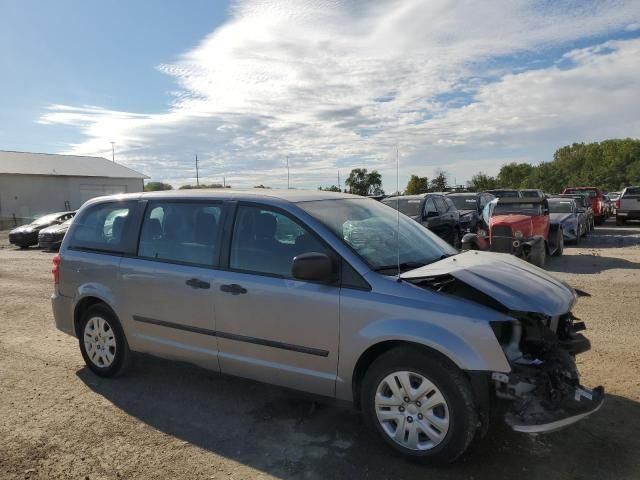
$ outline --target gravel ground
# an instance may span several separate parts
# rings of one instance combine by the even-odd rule
[[[487,437],[454,465],[438,468],[425,466],[397,457],[364,429],[358,414],[347,405],[314,399],[301,394],[148,357],[140,357],[130,374],[119,380],[100,379],[85,369],[75,340],[54,329],[49,300],[51,289],[50,267],[53,254],[33,249],[22,251],[7,245],[6,232],[0,232],[0,478],[68,478],[91,479],[139,478],[239,479],[246,478],[373,478],[514,479],[640,479],[640,337],[640,224],[619,229],[609,222],[579,246],[566,248],[564,257],[549,260],[547,269],[593,296],[581,299],[574,313],[586,321],[593,350],[578,357],[585,386],[605,385],[608,395],[604,408],[591,418],[559,432],[534,437],[511,432],[503,424],[496,423]]]

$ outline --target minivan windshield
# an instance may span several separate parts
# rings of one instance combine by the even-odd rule
[[[300,207],[332,231],[339,239],[350,247],[370,266],[381,273],[391,275],[397,273],[398,255],[401,271],[405,271],[429,264],[459,252],[418,223],[403,215],[398,216],[395,210],[377,201],[364,199],[348,199],[313,201],[297,203]]]

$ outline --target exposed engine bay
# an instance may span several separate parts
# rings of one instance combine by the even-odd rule
[[[571,312],[552,316],[541,313],[514,311],[488,295],[449,274],[407,279],[415,285],[462,298],[478,303],[508,315],[514,320],[492,322],[491,326],[511,367],[511,372],[493,372],[491,378],[496,398],[510,403],[504,420],[516,431],[537,433],[553,431],[575,422],[598,410],[604,402],[604,388],[600,387],[590,390],[580,385],[574,356],[590,349],[590,342],[580,332],[586,329],[584,322],[574,317]]]

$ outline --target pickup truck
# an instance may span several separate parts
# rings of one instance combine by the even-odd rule
[[[605,201],[603,193],[598,187],[568,187],[563,190],[562,194],[581,194],[586,195],[591,199],[595,225],[599,225],[603,223],[607,215]]]
[[[627,220],[640,220],[640,186],[632,186],[624,188],[619,198],[615,201],[616,215],[616,225],[624,225]]]

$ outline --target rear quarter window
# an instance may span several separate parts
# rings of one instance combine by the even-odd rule
[[[127,224],[131,219],[136,202],[120,202],[102,203],[90,207],[74,219],[70,233],[69,248],[76,249],[116,253],[125,253],[125,232],[127,228]]]
[[[630,187],[626,189],[624,194],[623,197],[636,197],[640,196],[640,187]]]

